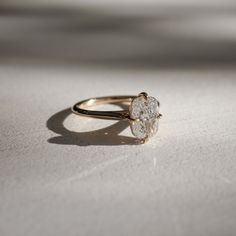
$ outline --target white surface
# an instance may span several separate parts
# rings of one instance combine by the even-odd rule
[[[93,235],[104,236],[144,236],[236,236],[236,230],[236,75],[236,53],[235,48],[236,30],[235,1],[173,1],[137,1],[135,7],[132,0],[116,2],[107,0],[71,1],[48,1],[8,0],[0,2],[0,236],[89,236]],[[124,122],[118,123],[83,118],[70,114],[68,107],[79,100],[89,97],[120,94],[137,94],[143,90],[160,99],[163,116],[158,135],[145,145],[135,146],[129,128],[117,135],[128,125]]]
[[[162,70],[145,72],[129,70],[124,71],[74,68],[74,67],[19,66],[1,64],[0,69],[0,133],[1,137],[0,148],[0,235],[32,235],[46,236],[53,235],[158,235],[195,235],[234,236],[236,231],[236,161],[235,156],[236,144],[236,82],[234,69]],[[145,145],[119,145],[121,140],[115,136],[103,135],[104,132],[88,132],[94,129],[107,126],[112,122],[87,119],[71,115],[66,118],[64,124],[69,130],[83,133],[69,133],[62,129],[63,136],[47,129],[46,122],[50,117],[67,108],[77,101],[88,97],[113,94],[136,94],[141,91],[146,91],[160,99],[163,116],[158,135]],[[50,119],[50,128],[58,130],[63,114]],[[130,135],[129,128],[124,135]],[[123,138],[126,142],[131,140]]]

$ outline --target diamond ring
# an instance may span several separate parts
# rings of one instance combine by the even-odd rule
[[[104,119],[123,120],[129,120],[131,129],[133,135],[142,143],[146,142],[148,139],[156,134],[158,129],[158,122],[162,115],[159,112],[160,102],[155,98],[150,96],[149,97],[147,93],[143,92],[136,96],[113,96],[93,98],[81,101],[75,104],[72,108],[73,113],[80,115],[96,118]],[[117,103],[127,104],[130,108],[126,110],[114,111],[105,111],[91,110],[87,108],[103,104],[119,104]]]

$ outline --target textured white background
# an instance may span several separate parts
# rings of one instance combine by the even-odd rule
[[[94,71],[77,68],[66,68],[38,66],[33,67],[2,65],[0,69],[1,76],[0,99],[1,120],[0,199],[0,235],[213,235],[234,235],[236,230],[235,222],[236,216],[236,168],[235,151],[236,133],[235,70],[180,70],[152,72],[126,72],[98,70]],[[54,138],[61,135],[48,130],[46,123],[49,118],[56,113],[67,108],[77,100],[96,95],[137,93],[142,90],[148,91],[152,95],[156,95],[161,101],[161,111],[164,116],[161,122],[159,134],[148,143],[140,146],[130,145],[119,145],[119,139],[112,137],[107,138],[102,133],[89,135],[91,130],[112,124],[110,122],[81,118],[70,114],[63,123],[68,129],[80,132],[76,137],[69,134],[63,138]],[[56,117],[53,121],[57,126],[61,119]],[[125,135],[131,135],[128,130]]]
[[[146,236],[236,236],[236,230],[236,53],[236,22],[234,1],[202,1],[178,4],[173,1],[156,1],[165,7],[129,8],[120,6],[119,11],[115,8],[97,8],[93,1],[86,1],[95,8],[87,9],[83,0],[82,8],[67,5],[68,9],[40,8],[36,7],[19,9],[6,7],[17,3],[13,0],[4,2],[0,17],[0,236],[83,236],[87,235],[114,236],[130,235]],[[160,99],[162,117],[158,134],[145,145],[134,145],[129,128],[117,136],[127,123],[88,119],[70,114],[68,108],[79,100],[95,96],[137,94],[143,90]],[[16,1],[22,5],[31,1]],[[80,1],[69,1],[74,4]],[[49,1],[55,5],[57,1]]]

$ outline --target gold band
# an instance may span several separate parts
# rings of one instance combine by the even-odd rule
[[[84,108],[86,108],[98,105],[105,104],[114,104],[119,103],[126,104],[130,104],[135,97],[138,97],[136,96],[106,96],[108,97],[104,97],[92,98],[81,101],[75,104],[72,108],[72,112],[78,115],[81,115],[95,118],[106,119],[120,120],[125,119],[130,119],[129,110],[109,111],[104,111],[88,110]]]

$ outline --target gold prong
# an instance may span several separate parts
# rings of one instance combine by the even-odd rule
[[[140,144],[144,144],[148,142],[147,141],[149,140],[149,137],[147,135],[146,137],[140,140]]]
[[[141,120],[139,119],[135,119],[130,117],[127,119],[131,122],[137,122]]]
[[[141,143],[139,144],[145,144],[146,140],[145,142],[145,139],[141,139],[139,142]]]
[[[145,98],[146,100],[148,96],[149,95],[145,92],[141,92],[138,96],[140,96],[141,98],[141,96]]]

